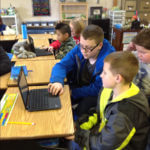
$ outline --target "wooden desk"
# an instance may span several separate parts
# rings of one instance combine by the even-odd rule
[[[10,76],[11,73],[7,73],[7,74],[0,76],[0,89],[7,89],[8,85],[8,83]]]
[[[14,64],[17,65],[25,65],[27,66],[27,70],[31,70],[33,72],[28,72],[27,81],[28,85],[47,85],[49,83],[49,79],[51,74],[51,71],[53,67],[56,63],[60,61],[61,60],[39,60],[37,61],[18,61]],[[9,79],[8,84],[8,86],[17,86],[17,81]]]
[[[1,140],[12,139],[21,139],[38,138],[61,137],[69,135],[72,135],[74,132],[73,120],[72,113],[70,96],[69,89],[69,88],[66,84],[64,87],[64,94],[60,96],[62,108],[57,110],[38,111],[36,112],[29,112],[25,110],[24,106],[18,87],[14,88],[8,88],[6,92],[7,93],[19,93],[15,106],[13,110],[9,119],[10,122],[33,122],[37,125],[23,125],[11,124],[7,124],[7,126],[1,126],[1,130],[0,137]],[[33,89],[38,88],[40,87],[31,87]],[[42,88],[46,88],[46,86],[42,86]]]
[[[0,40],[9,40],[22,39],[22,34],[18,34],[20,35],[6,35],[0,36]]]
[[[49,47],[49,42],[48,38],[43,38],[43,39],[39,37],[35,38],[33,38],[34,42],[35,49],[36,47],[40,48],[45,47]],[[28,39],[19,39],[19,42],[28,41]],[[44,35],[43,34],[43,36],[44,36]]]
[[[12,59],[11,60],[12,62],[25,61],[32,61],[45,60],[54,60],[55,59],[54,55],[45,56],[41,56],[32,58],[27,58],[23,59],[23,58],[20,59],[15,56],[17,55],[13,55]]]
[[[38,40],[43,39],[41,40],[46,39],[51,39],[56,40],[57,37],[56,34],[30,34],[31,37],[35,40],[36,39],[40,39]]]
[[[48,39],[34,39],[34,46],[37,47],[42,48],[43,47],[47,47],[48,48],[50,44],[49,43]]]
[[[55,40],[56,40],[56,34],[30,34],[31,37],[33,37],[33,39],[47,39],[51,38]],[[23,39],[22,36],[22,34],[17,34],[19,35],[2,35],[4,36],[0,35],[0,40],[10,40],[19,39]]]

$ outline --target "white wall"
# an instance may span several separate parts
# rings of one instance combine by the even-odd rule
[[[51,2],[51,16],[38,17],[31,15],[33,14],[32,11],[32,0],[0,0],[1,4],[1,8],[7,8],[11,5],[10,4],[16,8],[17,12],[17,14],[18,14],[21,21],[49,21],[58,20],[59,18],[59,0],[50,0]]]
[[[7,8],[11,5],[10,4],[16,8],[17,12],[21,22],[24,21],[52,21],[59,20],[59,0],[50,0],[51,10],[51,16],[43,17],[36,17],[32,15],[32,0],[0,0],[0,8]],[[98,5],[97,2],[98,0],[87,0],[87,1],[89,5],[89,7],[92,6],[100,6],[105,7],[110,9],[111,7],[112,9],[113,1],[114,0],[99,0],[99,3]],[[65,1],[69,1],[71,0],[67,0]]]

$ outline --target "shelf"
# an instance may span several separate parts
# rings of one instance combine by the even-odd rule
[[[70,5],[75,6],[73,5],[78,5],[82,6],[83,5],[84,6],[89,4],[86,2],[63,2],[61,3],[60,4],[60,5],[65,6],[69,6]]]
[[[87,25],[88,23],[88,3],[86,2],[63,2],[61,3],[60,4],[60,20],[63,21],[70,21],[74,18],[76,18],[84,16],[85,19],[83,19]],[[66,19],[66,18],[70,18],[71,19]]]
[[[15,18],[17,16],[15,15],[3,15],[5,16],[1,16],[1,18]]]
[[[2,15],[1,17],[3,20],[4,24],[7,24],[9,26],[13,26],[16,32],[17,35],[19,32],[19,28],[20,24],[19,23],[19,19],[17,15],[17,14],[13,15]],[[12,19],[13,19],[13,20],[12,21]]]
[[[79,10],[66,10],[68,11],[64,10],[63,13],[85,13],[85,11],[83,10],[77,11]]]
[[[61,19],[64,21],[71,21],[73,19]],[[88,21],[88,19],[83,19],[84,21]]]
[[[27,28],[53,28],[55,27],[49,26],[27,26]]]

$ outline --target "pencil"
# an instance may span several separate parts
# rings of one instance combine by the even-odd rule
[[[31,122],[8,122],[8,124],[17,124],[30,125],[35,125],[35,123],[33,122],[29,123]]]

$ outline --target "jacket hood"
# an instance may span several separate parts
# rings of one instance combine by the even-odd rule
[[[130,102],[137,106],[137,107],[147,114],[147,116],[150,116],[150,110],[149,106],[148,101],[144,94],[140,91],[138,94],[130,98],[132,99]]]
[[[129,97],[130,102],[135,105],[149,116],[150,114],[150,110],[147,98],[146,97],[134,83],[132,83],[129,89],[125,92],[114,99],[113,98],[112,102],[116,102],[121,100],[124,99],[128,99]]]

